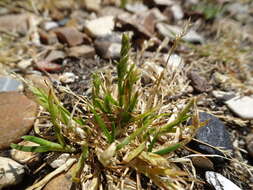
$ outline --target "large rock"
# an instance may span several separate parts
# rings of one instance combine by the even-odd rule
[[[199,128],[196,134],[196,139],[217,148],[225,150],[232,150],[232,145],[231,141],[230,136],[224,124],[216,117],[210,114],[204,112],[200,112],[199,115],[200,122],[207,122],[207,123],[204,127]],[[219,155],[224,156],[223,153],[218,150],[206,145],[201,143],[197,143],[196,146],[196,150],[197,148],[199,152],[210,154],[215,154]],[[224,160],[217,158],[213,161],[221,162]]]
[[[229,100],[225,102],[229,109],[235,113],[237,115],[243,119],[248,119],[252,120],[253,118],[253,98],[251,97],[245,96],[243,97],[236,97]]]
[[[0,150],[3,149],[8,148],[11,143],[15,143],[19,141],[21,136],[25,135],[31,128],[34,122],[36,115],[37,108],[37,104],[30,100],[25,96],[17,92],[3,92],[1,93],[0,94],[0,132]]]
[[[24,167],[24,166],[14,161],[9,158],[4,157],[0,157],[0,166],[1,170],[0,179],[0,189],[4,188],[9,186],[18,184],[22,179],[25,172]]]

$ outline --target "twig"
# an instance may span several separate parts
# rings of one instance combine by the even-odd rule
[[[26,189],[27,190],[41,190],[52,178],[61,173],[64,171],[67,171],[76,161],[76,159],[72,158],[70,159],[64,164],[46,176],[41,180],[37,183],[33,185]]]

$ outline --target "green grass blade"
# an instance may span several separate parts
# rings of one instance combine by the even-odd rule
[[[39,153],[51,151],[49,147],[39,146],[26,146],[15,144],[12,143],[10,146],[11,148],[19,150],[25,152],[35,152]]]
[[[27,141],[33,142],[42,146],[48,147],[52,149],[61,149],[63,148],[60,144],[46,140],[38,137],[32,136],[24,136],[21,138]]]
[[[91,109],[92,113],[93,111],[94,117],[94,118],[96,122],[101,129],[103,133],[106,137],[108,142],[110,143],[114,140],[113,139],[106,125],[103,120],[97,113],[95,110],[96,109]]]
[[[177,143],[177,144],[170,146],[160,150],[153,152],[153,153],[161,155],[164,155],[176,150],[177,149],[180,147],[181,147],[182,144],[181,143]]]

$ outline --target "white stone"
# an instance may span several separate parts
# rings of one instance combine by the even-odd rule
[[[60,76],[59,75],[59,80],[63,83],[65,84],[72,83],[79,77],[74,74],[75,73],[70,72],[66,72],[64,73]]]
[[[213,186],[215,190],[241,190],[241,188],[240,188],[232,182],[220,174],[215,172],[209,171],[208,170],[205,174],[205,179],[206,177],[207,182]]]
[[[50,21],[43,23],[43,26],[42,26],[44,30],[48,31],[54,28],[57,28],[59,26],[58,23],[51,21]]]
[[[60,155],[57,159],[50,163],[50,166],[53,168],[57,168],[61,166],[66,163],[66,162],[70,156],[70,154],[66,153],[64,153]]]
[[[20,151],[16,149],[12,149],[10,152],[11,158],[19,162],[20,163],[27,164],[38,161],[39,159],[39,153],[32,152],[28,152]],[[19,145],[28,146],[38,146],[38,144],[31,142],[27,141],[23,141],[19,143]]]
[[[21,61],[17,63],[17,67],[24,70],[32,64],[32,59],[28,59],[24,60],[21,60]]]
[[[180,5],[178,4],[174,4],[171,8],[172,13],[174,18],[177,20],[181,20],[184,16],[183,10],[182,9]]]
[[[95,19],[91,20],[86,22],[84,27],[86,31],[87,32],[93,37],[100,37],[105,36],[111,34],[114,28],[114,24],[115,24],[113,16],[104,16],[106,17],[102,17]]]
[[[0,157],[0,189],[2,189],[4,187],[11,186],[9,185],[14,185],[18,183],[22,180],[24,173],[25,173],[24,166],[16,162],[9,158],[4,157]]]
[[[154,0],[154,1],[157,5],[161,5],[170,6],[174,4],[175,3],[171,0]]]
[[[169,59],[169,61],[168,58],[169,55],[166,54],[164,57],[164,61],[166,62],[168,61],[168,62],[167,67],[168,70],[173,72],[181,68],[182,68],[182,67],[184,63],[183,58],[176,54],[172,54]]]
[[[141,2],[138,2],[134,3],[130,3],[126,4],[126,7],[125,8],[129,11],[135,13],[144,12],[142,11],[147,11],[148,9],[148,7],[142,3]]]
[[[159,33],[165,37],[172,38],[174,39],[177,36],[175,35],[180,35],[182,33],[183,29],[178,26],[165,24],[166,23],[158,23],[156,26],[157,30],[158,28]],[[184,40],[190,42],[195,42],[202,43],[204,42],[204,38],[195,31],[190,29],[182,38]]]
[[[229,100],[225,102],[229,109],[231,109],[235,114],[244,119],[253,119],[253,98],[248,96],[243,96],[245,97],[236,97]]]

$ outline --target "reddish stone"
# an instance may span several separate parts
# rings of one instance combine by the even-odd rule
[[[28,133],[28,132],[32,127],[36,116],[37,108],[37,104],[29,99],[24,95],[17,92],[4,92],[0,93],[0,132],[0,150],[7,148],[8,148],[11,143],[15,143],[19,141],[21,136],[22,136]]]
[[[63,27],[55,30],[55,32],[60,42],[65,43],[66,43],[70,46],[75,46],[80,44],[83,43],[85,37],[83,33],[79,32],[76,28],[70,27]]]
[[[36,65],[37,69],[41,70],[42,71],[49,71],[47,72],[57,71],[61,70],[62,66],[58,64],[54,63],[44,60],[36,62]]]
[[[44,44],[48,45],[52,45],[58,43],[58,41],[57,37],[55,33],[51,31],[50,32],[40,31],[39,33],[41,42]]]

